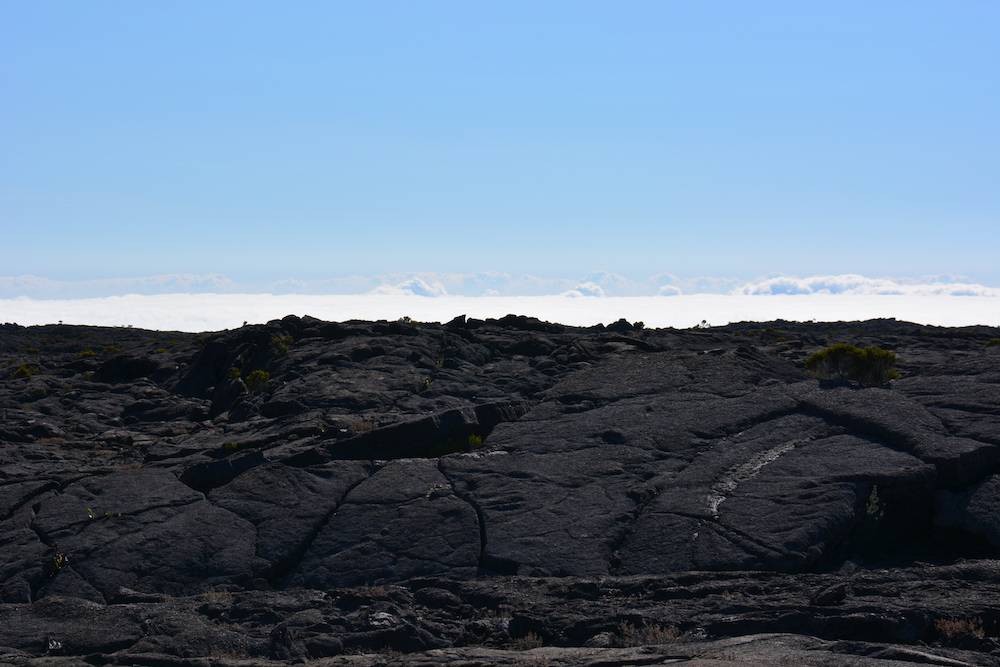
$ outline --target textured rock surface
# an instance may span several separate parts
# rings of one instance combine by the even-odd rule
[[[513,316],[494,321],[331,323],[296,317],[211,335],[60,326],[0,329],[0,663],[19,664],[258,664],[304,659],[333,664],[660,664],[677,659],[693,664],[999,664],[1000,506],[1000,348],[987,346],[996,329],[935,329],[884,320],[852,324],[754,324],[688,331],[565,327]],[[885,388],[826,387],[802,374],[802,361],[811,351],[837,340],[895,349],[903,376]]]

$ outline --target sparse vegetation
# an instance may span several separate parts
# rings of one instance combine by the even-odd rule
[[[351,432],[355,434],[366,433],[373,431],[378,427],[374,417],[363,417],[354,420],[349,423],[348,427]]]
[[[68,565],[69,559],[67,555],[61,551],[57,551],[46,563],[45,566],[46,574],[50,577],[54,577],[63,569]]]
[[[227,378],[231,380],[238,380],[241,376],[241,370],[237,367],[231,367],[227,372]]]
[[[935,621],[935,628],[942,637],[951,640],[960,639],[970,637],[978,639],[984,639],[986,635],[980,618],[977,617],[973,618],[940,618]]]
[[[230,605],[233,603],[233,595],[230,591],[210,590],[202,593],[201,596],[204,601],[211,604]]]
[[[121,512],[116,512],[106,511],[99,515],[90,507],[85,507],[87,515],[89,520],[95,520],[101,518],[107,519],[118,518],[122,516]]]
[[[618,628],[618,636],[622,647],[629,647],[670,643],[680,638],[681,632],[675,626],[662,626],[647,622],[638,625],[623,621]]]
[[[537,634],[533,632],[529,632],[521,637],[513,638],[509,644],[509,648],[513,650],[527,650],[537,648],[544,645],[542,638]]]
[[[469,448],[474,449],[482,447],[484,443],[484,439],[481,435],[475,434],[471,434],[468,436],[467,443]]]
[[[227,454],[235,452],[239,450],[241,446],[240,443],[230,441],[223,443],[223,449]]]
[[[275,335],[271,337],[271,346],[273,351],[276,355],[283,356],[287,354],[293,341],[292,335]]]
[[[79,356],[82,358],[87,358],[96,356],[98,354],[92,349],[85,349],[79,352]]]
[[[883,518],[885,509],[882,502],[879,497],[878,490],[878,486],[874,485],[868,497],[866,504],[866,517],[872,521],[877,522]]]
[[[255,370],[246,375],[244,381],[248,389],[252,393],[257,393],[265,389],[270,379],[270,375],[269,372],[262,370]]]
[[[896,356],[894,352],[875,346],[863,348],[845,343],[837,343],[812,354],[805,362],[806,369],[820,379],[846,382],[853,381],[863,386],[884,386],[890,380],[898,378],[899,374],[894,367]]]
[[[38,366],[31,364],[24,363],[20,365],[13,371],[12,376],[16,379],[29,379],[39,372]]]
[[[987,347],[1000,347],[1000,338],[994,338],[989,340],[986,344]]]

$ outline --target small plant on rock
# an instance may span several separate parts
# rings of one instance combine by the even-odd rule
[[[873,485],[872,489],[866,502],[866,516],[870,520],[877,523],[884,517],[885,510],[882,502],[879,497],[877,485]]]
[[[38,373],[39,369],[38,367],[32,364],[26,364],[26,363],[18,366],[12,373],[13,377],[17,379],[29,379],[33,376]]]
[[[1000,347],[1000,338],[994,338],[990,340],[986,343],[987,348],[988,347]]]
[[[230,380],[238,380],[241,376],[241,370],[237,367],[231,367],[227,372],[227,378]]]
[[[270,378],[269,372],[262,370],[253,370],[243,379],[248,389],[252,393],[257,393],[264,390],[268,383]]]
[[[895,379],[900,376],[894,367],[896,359],[895,353],[875,346],[863,348],[844,343],[837,343],[812,354],[805,362],[806,369],[820,379],[844,382],[853,381],[863,386],[881,386],[887,384],[889,380]]]
[[[69,564],[69,559],[67,555],[60,551],[56,551],[49,560],[45,563],[45,570],[48,577],[54,577]]]
[[[529,631],[528,633],[523,636],[512,639],[509,644],[509,648],[517,651],[528,650],[540,647],[544,645],[544,642],[538,634]]]
[[[271,337],[271,345],[272,349],[276,355],[283,356],[287,354],[293,341],[293,337],[289,335],[275,335]]]
[[[940,618],[935,621],[935,629],[945,638],[951,640],[973,637],[980,640],[984,639],[986,635],[980,618]]]
[[[469,434],[467,441],[468,447],[471,449],[476,449],[482,447],[484,443],[484,439],[481,435],[475,434]]]
[[[663,644],[673,642],[680,638],[681,632],[675,626],[663,626],[652,624],[647,621],[640,625],[624,622],[620,624],[618,630],[621,646],[628,647]]]

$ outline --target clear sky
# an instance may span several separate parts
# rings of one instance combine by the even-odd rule
[[[594,272],[740,277],[853,273],[899,277],[949,274],[1000,286],[1000,2],[926,2],[554,2],[53,2],[34,0],[0,5],[0,273],[70,280],[180,273],[216,273],[247,281],[395,272],[505,272],[584,277]]]

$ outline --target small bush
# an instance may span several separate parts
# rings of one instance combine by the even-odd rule
[[[878,494],[878,486],[874,484],[866,502],[866,515],[871,521],[878,522],[884,517],[885,509],[883,503]]]
[[[626,622],[619,624],[618,633],[622,647],[631,647],[663,644],[673,642],[680,638],[681,634],[677,627],[671,626],[665,627],[647,622],[639,626]]]
[[[374,417],[363,417],[351,421],[348,425],[349,430],[354,434],[368,433],[376,430],[377,424]]]
[[[293,341],[292,335],[275,335],[271,337],[271,345],[272,349],[276,355],[282,356],[287,354]]]
[[[255,393],[262,391],[266,386],[270,378],[268,371],[258,370],[254,370],[247,375],[244,379],[245,384],[250,392]]]
[[[898,378],[899,374],[894,367],[896,356],[894,352],[874,346],[863,348],[844,343],[837,343],[811,355],[805,362],[806,369],[822,380],[854,381],[864,386],[884,386],[889,380]]]
[[[471,434],[468,436],[467,443],[469,448],[474,449],[482,447],[484,443],[484,439],[481,435],[475,434]]]
[[[508,646],[510,649],[520,651],[538,648],[544,645],[544,642],[540,636],[533,632],[529,632],[525,635],[511,640]]]
[[[82,358],[87,358],[96,356],[97,353],[91,349],[86,349],[79,352],[79,356]]]
[[[241,376],[241,372],[239,368],[235,367],[231,367],[227,372],[226,377],[231,380],[238,380]]]
[[[18,366],[12,373],[13,377],[17,379],[28,379],[30,378],[39,372],[39,368],[32,364],[27,364],[25,363]]]
[[[45,572],[48,577],[54,577],[63,569],[68,565],[69,559],[67,555],[60,551],[56,551],[47,561],[45,564]]]
[[[994,338],[990,340],[986,343],[987,348],[988,347],[1000,347],[1000,338]]]
[[[977,617],[968,619],[956,618],[940,618],[935,621],[935,629],[945,638],[950,640],[971,637],[981,640],[985,638],[985,634],[981,619]]]

